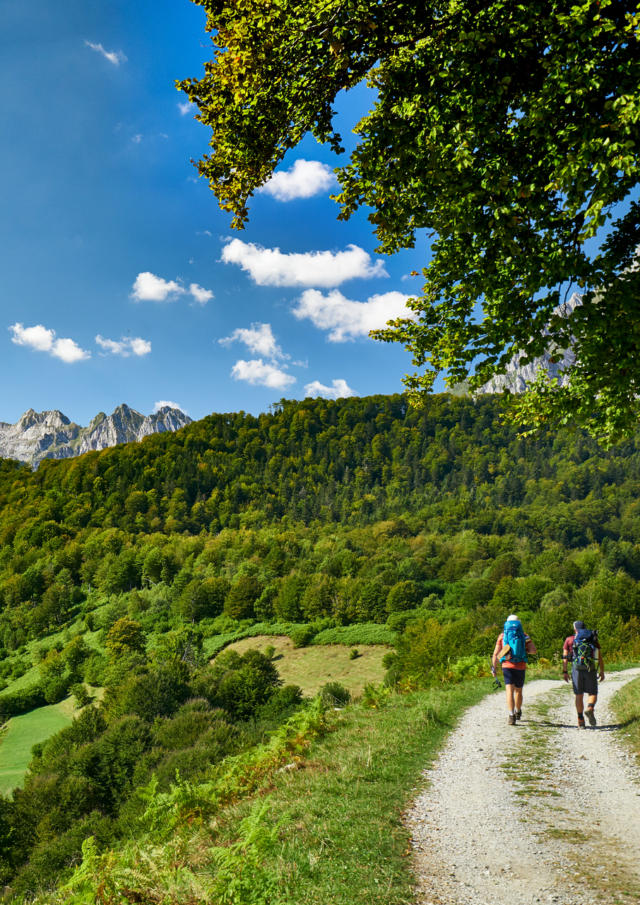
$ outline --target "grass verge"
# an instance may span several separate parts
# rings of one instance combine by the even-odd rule
[[[624,686],[614,695],[611,701],[612,709],[621,726],[621,734],[640,761],[640,677]]]
[[[409,836],[401,818],[417,789],[424,785],[423,770],[428,767],[463,711],[486,695],[489,687],[486,680],[401,696],[392,694],[377,710],[359,704],[343,710],[337,731],[326,736],[314,745],[310,758],[297,769],[279,773],[272,782],[270,802],[270,822],[281,827],[276,867],[280,902],[292,905],[304,902],[308,905],[374,905],[405,905],[412,900],[413,879],[409,857]],[[244,818],[249,803],[243,803],[230,818]]]

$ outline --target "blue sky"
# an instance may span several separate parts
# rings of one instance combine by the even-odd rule
[[[254,199],[248,229],[232,234],[228,218],[190,162],[206,152],[210,132],[194,120],[174,79],[200,75],[210,51],[202,9],[185,0],[94,3],[0,0],[2,78],[0,82],[4,139],[0,145],[2,266],[0,270],[0,341],[1,421],[14,422],[25,409],[59,409],[79,424],[124,402],[147,414],[162,401],[176,402],[195,419],[214,411],[263,411],[277,399],[398,392],[411,360],[402,348],[371,341],[365,331],[402,311],[405,300],[421,283],[408,275],[425,264],[425,247],[381,260],[369,222],[360,214],[347,223],[337,222],[328,167],[336,164],[330,152],[309,138],[285,160],[279,180]],[[368,93],[362,87],[342,98],[339,121],[348,145],[350,127],[366,108]]]

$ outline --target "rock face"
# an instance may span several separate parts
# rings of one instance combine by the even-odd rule
[[[190,423],[192,419],[178,409],[167,406],[161,407],[155,414],[144,416],[123,403],[108,416],[101,412],[93,418],[88,427],[83,427],[71,422],[64,414],[57,410],[38,413],[31,409],[24,413],[16,424],[0,423],[0,457],[16,459],[36,467],[43,458],[65,458],[79,455],[90,450],[97,450],[123,443],[138,441],[150,434],[176,430]]]
[[[544,354],[525,365],[520,363],[522,355],[518,354],[512,358],[507,367],[505,373],[497,375],[479,389],[477,393],[500,393],[506,391],[514,393],[521,393],[525,391],[528,384],[534,381],[541,371],[546,371],[551,378],[557,378],[561,387],[564,383],[563,373],[575,362],[575,355],[571,349],[556,349],[550,341],[550,347]],[[581,302],[581,296],[576,293],[563,305],[556,309],[554,313],[568,317]]]

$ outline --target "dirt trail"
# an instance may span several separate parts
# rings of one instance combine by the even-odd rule
[[[578,732],[572,692],[563,682],[543,680],[526,683],[522,721],[517,727],[508,727],[503,692],[493,694],[467,712],[432,769],[424,774],[429,784],[406,817],[413,839],[418,905],[528,905],[557,902],[566,905],[636,905],[640,898],[640,770],[632,757],[617,742],[615,721],[607,703],[621,685],[640,675],[640,669],[609,674],[601,686],[596,712],[599,726]]]

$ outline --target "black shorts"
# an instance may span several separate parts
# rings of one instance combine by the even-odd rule
[[[507,667],[503,666],[502,669],[505,686],[511,684],[518,688],[522,688],[524,684],[526,671],[525,669],[516,669],[512,667]]]
[[[579,695],[585,694],[590,695],[597,695],[598,691],[598,685],[597,672],[594,670],[579,670],[572,667],[572,682],[574,694]]]

